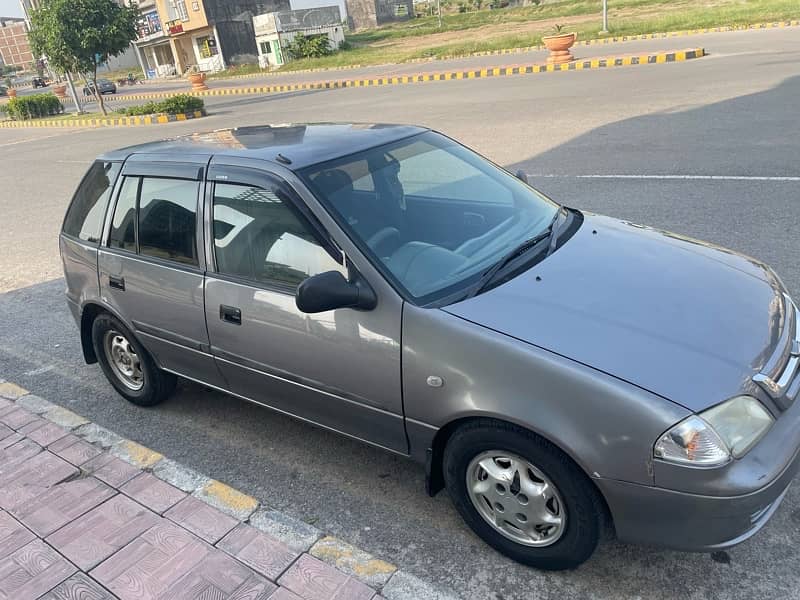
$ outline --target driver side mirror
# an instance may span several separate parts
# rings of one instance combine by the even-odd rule
[[[522,170],[518,170],[515,175],[518,179],[527,184],[529,183],[528,180],[527,174],[523,171]]]
[[[360,275],[356,274],[355,281],[349,282],[339,271],[328,271],[309,277],[299,284],[295,297],[297,309],[305,313],[317,313],[342,308],[349,308],[366,310],[374,309],[377,303],[377,298],[371,287]]]

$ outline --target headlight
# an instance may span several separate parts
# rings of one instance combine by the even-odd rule
[[[773,419],[759,401],[749,396],[739,396],[696,415],[691,416],[677,424],[663,435],[654,445],[654,456],[670,462],[702,466],[718,466],[743,455],[759,441],[772,425]]]

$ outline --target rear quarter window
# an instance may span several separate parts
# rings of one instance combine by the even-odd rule
[[[111,191],[121,167],[121,163],[96,161],[92,166],[82,180],[67,211],[62,230],[66,234],[91,243],[99,243],[104,219],[108,204]]]

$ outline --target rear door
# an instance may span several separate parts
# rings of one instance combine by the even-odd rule
[[[157,160],[135,157],[125,163],[111,219],[107,219],[105,241],[99,252],[98,267],[101,296],[119,315],[154,356],[161,368],[213,385],[222,386],[222,381],[210,352],[205,320],[203,292],[205,261],[202,250],[202,184],[207,158],[177,162],[159,156]]]
[[[407,452],[402,406],[400,374],[400,335],[402,300],[378,287],[378,307],[370,311],[340,309],[316,314],[302,313],[295,305],[296,286],[308,276],[331,270],[348,271],[341,263],[341,252],[330,244],[328,231],[293,188],[278,174],[214,160],[209,168],[206,315],[212,351],[233,392],[268,406],[401,453]]]

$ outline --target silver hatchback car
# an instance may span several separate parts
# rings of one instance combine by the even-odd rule
[[[624,541],[706,552],[739,543],[758,531],[776,511],[800,464],[800,366],[798,311],[774,271],[756,260],[694,240],[557,205],[516,177],[445,136],[417,126],[316,124],[222,130],[119,150],[99,157],[82,181],[67,212],[60,241],[69,305],[79,325],[85,361],[99,364],[116,391],[133,403],[148,407],[168,397],[180,376],[423,462],[430,495],[446,487],[458,511],[478,536],[512,559],[543,569],[571,569],[587,559],[607,530]]]

